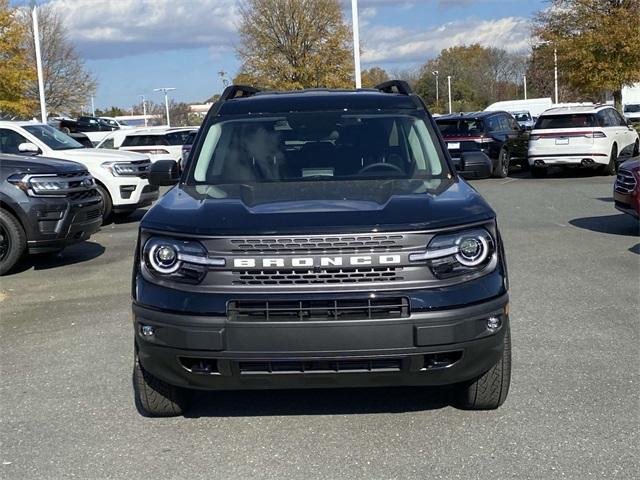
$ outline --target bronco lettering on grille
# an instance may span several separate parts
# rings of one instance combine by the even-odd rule
[[[347,266],[382,265],[399,265],[401,262],[401,256],[397,254],[381,254],[379,255],[330,256],[308,257],[291,257],[237,258],[233,259],[233,264],[234,268],[303,268]]]

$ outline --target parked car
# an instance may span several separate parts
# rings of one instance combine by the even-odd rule
[[[615,174],[620,157],[632,155],[638,156],[639,142],[638,134],[613,107],[606,105],[588,105],[584,106],[563,107],[547,110],[539,118],[530,136],[528,158],[534,176],[545,175],[549,166],[599,168],[601,172],[607,175]]]
[[[72,138],[82,145],[86,148],[94,148],[94,146],[92,142],[89,137],[85,134],[80,132],[75,132],[77,133],[71,133],[67,135]]]
[[[441,116],[435,120],[452,157],[455,163],[459,161],[460,155],[464,152],[479,151],[485,153],[492,161],[492,176],[504,178],[508,176],[510,166],[514,164],[526,167],[527,142],[528,136],[523,127],[518,124],[510,113],[502,111],[484,111],[478,112],[454,114]]]
[[[84,166],[78,163],[41,157],[35,158],[13,155],[0,154],[0,275],[7,273],[25,253],[40,253],[58,251],[71,244],[85,240],[98,230],[102,222],[102,200],[95,187],[94,180]]]
[[[106,222],[112,213],[127,215],[138,208],[150,205],[158,196],[158,189],[149,185],[147,178],[150,161],[147,156],[129,152],[88,149],[62,132],[47,125],[34,122],[12,122],[0,121],[0,152],[33,156],[41,155],[52,158],[81,162],[95,179],[97,189],[103,199],[103,216]]]
[[[531,130],[535,124],[535,121],[530,112],[526,110],[520,111],[512,111],[508,112],[511,113],[520,126],[527,130]]]
[[[198,131],[192,131],[185,137],[184,142],[185,142],[182,146],[182,153],[181,158],[179,162],[180,168],[183,169],[187,167],[187,162],[194,142]]]
[[[178,162],[182,159],[183,146],[190,141],[193,141],[191,135],[196,133],[198,129],[190,128],[169,128],[164,130],[158,129],[132,132],[126,135],[119,149],[122,150],[143,153],[149,156],[152,161],[163,159],[169,159]]]
[[[623,111],[624,115],[627,121],[631,123],[640,123],[640,104],[628,104],[623,106]]]
[[[58,128],[65,133],[85,132],[104,131],[112,131],[118,129],[119,126],[99,117],[81,116],[77,120],[65,119],[60,119]]]
[[[636,218],[640,218],[640,157],[636,157],[626,161],[620,165],[614,186],[614,198],[615,206],[618,210],[631,215]]]
[[[157,185],[174,185],[142,219],[133,269],[134,389],[137,405],[149,416],[177,415],[188,409],[188,390],[425,385],[456,384],[457,401],[465,409],[495,409],[505,401],[509,387],[511,366],[507,272],[504,252],[493,209],[456,172],[427,107],[405,82],[389,81],[372,90],[317,90],[277,93],[237,86],[228,87],[209,112],[193,147],[188,168],[180,175],[176,161],[160,160],[151,165],[150,180]]]

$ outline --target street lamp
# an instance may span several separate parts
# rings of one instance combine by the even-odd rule
[[[448,82],[448,94],[449,110],[449,114],[453,113],[452,112],[452,106],[451,87],[451,76],[447,76]]]
[[[160,87],[162,88],[157,88],[153,90],[159,92],[164,92],[165,103],[167,122],[167,126],[170,127],[170,118],[169,113],[168,98],[167,94],[169,91],[173,91],[177,89],[173,87]]]
[[[94,97],[95,96],[91,95],[91,102],[92,116],[95,117],[95,112]]]
[[[439,105],[439,71],[435,70],[437,71],[432,71],[432,75],[436,76],[435,77],[436,87],[436,105]]]
[[[141,97],[142,101],[143,113],[144,119],[144,123],[145,127],[147,127],[147,123],[146,104],[146,100],[144,95],[138,95]]]
[[[527,100],[527,79],[526,75],[523,75],[523,79],[524,95],[524,100]]]
[[[558,96],[558,74],[557,53],[557,48],[554,48],[554,82],[555,100],[555,104],[558,104],[559,99]]]
[[[351,0],[352,12],[352,19],[353,41],[354,62],[355,78],[355,85],[356,89],[361,88],[361,75],[359,35],[359,28],[358,7],[357,0]]]

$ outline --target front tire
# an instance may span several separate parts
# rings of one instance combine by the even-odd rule
[[[186,411],[187,405],[187,399],[184,390],[160,380],[142,368],[136,354],[134,362],[133,377],[133,386],[136,406],[143,415],[151,417],[166,417],[182,415]]]
[[[111,219],[113,206],[112,205],[112,200],[110,195],[106,189],[100,185],[96,185],[96,189],[101,197],[102,198],[103,206],[102,212],[103,224],[106,224]]]
[[[632,156],[635,157],[639,156],[640,154],[640,141],[638,140],[636,140],[633,151]]]
[[[26,235],[19,221],[11,214],[4,210],[0,210],[0,275],[4,275],[20,260],[26,249]]]
[[[511,349],[510,330],[507,325],[505,333],[503,354],[501,358],[490,370],[471,381],[462,385],[458,400],[460,408],[471,410],[490,410],[495,409],[502,405],[506,399],[509,390],[511,373]]]
[[[503,148],[499,154],[493,174],[494,177],[501,178],[505,178],[508,176],[510,163],[510,155],[509,151]]]

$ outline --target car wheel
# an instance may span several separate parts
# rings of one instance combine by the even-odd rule
[[[611,151],[609,163],[601,169],[604,175],[612,175],[616,174],[618,165],[617,164],[618,152],[616,143],[614,144]]]
[[[64,133],[68,135],[71,133],[70,129],[67,127],[63,127],[62,126],[61,131]]]
[[[502,149],[499,154],[493,174],[494,177],[501,178],[505,178],[508,176],[510,163],[510,154],[508,150]]]
[[[25,252],[26,248],[26,236],[22,227],[16,218],[11,214],[4,210],[0,210],[0,275],[4,275],[15,265]]]
[[[137,408],[143,415],[151,417],[165,417],[182,415],[186,411],[187,405],[187,398],[186,393],[183,389],[169,384],[155,377],[142,368],[136,354],[134,362],[133,377],[134,400]]]
[[[103,224],[105,224],[111,219],[112,213],[112,201],[110,195],[106,189],[100,185],[96,185],[96,189],[101,197],[103,206],[102,210]]]
[[[461,386],[458,399],[458,406],[463,409],[476,410],[488,410],[495,409],[503,404],[508,394],[510,384],[511,368],[511,344],[509,327],[507,326],[505,331],[503,352],[501,358],[490,370],[471,381]]]
[[[632,156],[635,157],[640,155],[640,141],[638,140],[636,140],[634,147]]]

